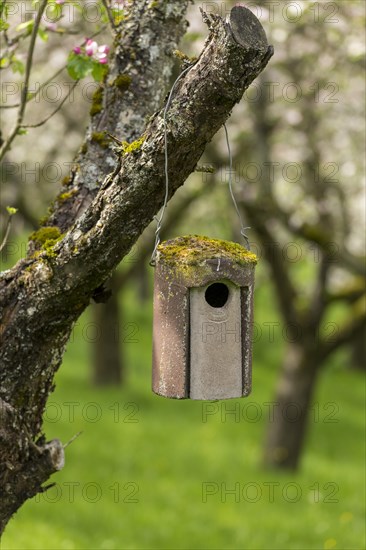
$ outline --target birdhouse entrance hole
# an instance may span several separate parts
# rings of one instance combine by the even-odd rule
[[[228,299],[229,295],[229,290],[227,286],[223,283],[217,282],[219,283],[214,283],[209,286],[206,290],[205,295],[206,302],[212,307],[217,308],[222,308],[226,303]]]

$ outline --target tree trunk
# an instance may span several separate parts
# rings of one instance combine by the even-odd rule
[[[351,358],[350,363],[350,367],[356,370],[365,371],[366,369],[366,347],[365,332],[359,334],[355,334],[350,346],[350,352]]]
[[[114,274],[109,283],[112,293],[105,302],[97,303],[93,305],[93,323],[95,326],[95,339],[91,345],[92,361],[93,381],[96,386],[116,385],[120,385],[122,381],[123,377],[122,367],[123,363],[123,355],[119,336],[122,330],[121,321],[121,316],[118,297],[118,292],[116,289],[116,275]]]
[[[145,262],[141,262],[138,267],[136,275],[137,279],[136,281],[138,293],[138,299],[141,305],[145,303],[149,298],[150,294],[149,281],[149,273],[147,269],[147,266]]]
[[[264,462],[266,466],[294,470],[298,467],[301,454],[304,444],[311,402],[317,374],[321,359],[313,352],[309,352],[306,347],[296,343],[289,345],[281,371],[275,399],[272,403],[264,452]]]

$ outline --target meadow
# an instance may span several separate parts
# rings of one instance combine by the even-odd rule
[[[270,410],[284,343],[279,332],[271,343],[264,331],[254,344],[253,375],[253,392],[248,398],[213,403],[169,400],[155,395],[150,391],[152,304],[140,303],[132,283],[121,296],[124,320],[120,333],[126,366],[123,388],[97,388],[92,386],[89,360],[90,342],[95,336],[88,312],[79,320],[56,378],[56,387],[45,414],[45,429],[48,439],[59,438],[65,443],[82,432],[66,449],[66,466],[50,480],[57,484],[24,505],[7,527],[1,546],[3,550],[28,549],[282,549],[362,549],[366,548],[364,519],[365,515],[364,418],[365,388],[363,374],[347,368],[348,358],[346,351],[339,353],[321,374],[310,416],[309,430],[300,470],[294,474],[265,470],[260,463],[265,431],[270,421]],[[259,284],[256,293],[256,323],[276,322],[278,318],[269,284]]]

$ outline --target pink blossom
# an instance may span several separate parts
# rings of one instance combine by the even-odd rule
[[[44,25],[46,29],[52,32],[56,31],[57,29],[57,24],[55,23],[47,22],[46,21]]]
[[[110,49],[108,45],[105,44],[98,47],[98,50],[95,56],[95,58],[99,60],[100,63],[105,64],[108,62],[108,56],[107,54],[109,53]]]
[[[118,12],[122,12],[123,10],[126,6],[128,2],[125,0],[114,0],[112,3],[112,9]]]
[[[98,51],[99,53],[108,54],[110,50],[109,46],[105,44],[103,45],[102,45],[98,47]]]
[[[105,44],[98,46],[97,42],[92,39],[86,38],[85,41],[85,46],[75,46],[72,51],[77,55],[86,55],[92,58],[102,64],[108,64],[108,54],[110,50],[109,45]]]
[[[55,3],[61,5],[65,3],[65,0],[55,0]]]
[[[97,53],[98,47],[97,42],[92,40],[93,39],[88,39],[86,43],[85,50],[86,54],[91,57]]]

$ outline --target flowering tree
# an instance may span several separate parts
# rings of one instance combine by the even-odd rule
[[[100,84],[93,97],[88,130],[68,176],[41,228],[32,234],[27,255],[11,269],[1,274],[0,285],[1,330],[0,423],[0,532],[23,502],[43,490],[43,485],[53,473],[64,466],[64,445],[57,439],[47,442],[42,432],[42,415],[73,324],[88,305],[93,295],[100,294],[104,282],[131,247],[162,205],[164,200],[164,126],[161,108],[171,73],[173,61],[172,52],[186,29],[185,16],[188,0],[179,2],[136,0],[132,2],[104,2],[96,3],[113,36],[111,51],[90,35],[68,55],[67,67],[76,84],[83,76],[92,75]],[[228,117],[245,90],[266,65],[273,51],[259,22],[250,11],[242,7],[234,7],[225,23],[220,17],[203,15],[209,27],[209,36],[197,61],[186,60],[184,66],[189,69],[175,90],[166,125],[171,182],[170,197],[194,169],[207,143]],[[35,16],[23,22],[15,35],[11,35],[11,2],[1,1],[2,27],[6,46],[1,66],[24,71],[22,91],[13,127],[3,139],[1,157],[7,153],[17,136],[30,129],[23,119],[30,100],[29,85],[37,38],[46,39],[48,32],[72,32],[61,26],[64,2],[42,0],[33,3]],[[27,59],[23,68],[16,57],[17,43],[29,39]],[[55,14],[54,22],[43,24],[47,9]],[[69,2],[77,8],[78,2]]]
[[[359,65],[363,56],[364,6],[344,2],[335,4],[338,16],[333,19],[314,11],[314,3],[306,2],[292,4],[299,10],[294,20],[271,12],[270,1],[256,2],[256,14],[271,21],[270,30],[276,38],[276,55],[268,68],[253,84],[241,105],[242,115],[232,122],[230,134],[233,140],[235,178],[238,184],[237,196],[246,222],[253,230],[249,233],[253,250],[268,268],[266,285],[273,287],[273,300],[277,303],[279,317],[273,322],[266,316],[264,324],[255,323],[254,340],[260,344],[262,361],[269,361],[273,348],[283,350],[275,393],[270,405],[263,460],[267,467],[294,470],[299,468],[312,418],[312,411],[322,373],[330,364],[337,352],[358,343],[363,337],[366,325],[364,239],[357,220],[363,217],[357,210],[363,195],[363,170],[364,127],[358,122],[364,118]],[[211,160],[218,169],[215,177],[226,181],[225,165],[219,148],[210,148]],[[242,118],[247,120],[248,130],[243,129]],[[326,2],[320,9],[331,8]]]

